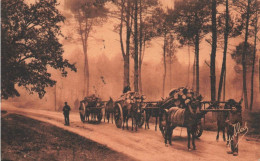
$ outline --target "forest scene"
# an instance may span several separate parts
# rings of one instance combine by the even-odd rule
[[[193,108],[199,102],[200,114],[196,115],[206,132],[196,143],[198,149],[206,149],[200,143],[209,141],[202,140],[204,135],[212,136],[213,140],[222,141],[222,136],[218,139],[219,118],[235,109],[241,112],[241,127],[248,127],[241,150],[240,160],[252,160],[260,158],[257,152],[259,148],[260,130],[259,122],[260,118],[260,25],[259,17],[260,1],[255,0],[35,0],[1,0],[1,101],[2,121],[6,126],[0,125],[8,131],[9,124],[5,118],[22,119],[16,116],[6,116],[5,112],[10,110],[16,113],[41,121],[50,117],[53,122],[57,119],[63,125],[64,102],[71,107],[71,127],[93,128],[97,132],[86,136],[83,131],[79,132],[71,131],[96,142],[108,146],[105,153],[98,157],[101,146],[94,144],[96,150],[90,158],[84,158],[79,157],[82,152],[77,150],[71,155],[62,158],[55,152],[50,158],[42,156],[40,160],[105,160],[108,154],[113,154],[112,158],[107,160],[120,160],[124,158],[128,160],[170,160],[177,139],[172,138],[172,131],[177,125],[187,128],[188,147],[190,151],[190,139],[189,128],[198,125],[186,124],[186,119],[181,123],[174,124],[173,118],[174,112],[173,106],[185,110],[190,110],[189,105]],[[105,118],[109,120],[110,114],[118,128],[124,128],[125,118],[130,120],[129,129],[136,130],[139,136],[149,125],[150,115],[152,124],[157,131],[157,116],[158,118],[158,131],[150,137],[158,138],[152,146],[161,143],[161,152],[169,155],[156,155],[152,158],[145,155],[145,150],[135,154],[136,150],[132,149],[127,152],[127,148],[122,152],[117,144],[103,136],[96,126],[102,126],[111,132],[116,128],[113,124],[104,124]],[[132,110],[133,105],[127,105],[127,95],[130,91],[134,93],[133,99],[141,99],[140,108],[142,112],[139,117],[137,110],[125,115],[124,107]],[[92,111],[87,115],[87,104],[90,105],[90,99],[96,98],[97,115],[92,116]],[[16,154],[12,157],[7,151],[1,151],[5,159],[15,160],[25,155]],[[85,124],[88,117],[97,117],[99,125]],[[182,146],[177,150],[186,149],[186,133],[183,129],[185,137],[181,142]],[[208,156],[197,156],[194,160],[214,158],[213,153]],[[245,149],[252,144],[256,146],[250,155]],[[184,160],[188,160],[196,156],[188,152]],[[130,133],[124,134],[120,132],[116,137],[136,135]],[[170,145],[173,139],[172,149],[164,149],[168,141]],[[214,159],[233,160],[232,157],[220,158],[221,154]],[[9,148],[10,144],[2,140],[2,145]],[[56,123],[47,122],[57,127],[64,128]],[[192,142],[195,151],[192,129],[191,129]],[[93,139],[94,135],[100,135],[100,139]],[[109,107],[111,101],[111,112],[106,113]],[[50,125],[38,125],[44,129]],[[253,138],[251,143],[244,142]],[[37,158],[37,152],[31,155]],[[125,141],[126,147],[131,144]],[[68,138],[73,134],[65,134]],[[5,139],[7,134],[1,134]],[[177,156],[178,161],[182,156]],[[164,121],[164,113],[167,118]],[[79,137],[78,142],[83,141]],[[153,111],[148,109],[158,109]]]

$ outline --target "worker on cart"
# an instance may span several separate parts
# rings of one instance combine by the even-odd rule
[[[63,112],[65,120],[65,125],[69,126],[70,125],[69,120],[69,113],[71,109],[69,105],[68,106],[67,102],[65,102],[65,106],[63,108]]]

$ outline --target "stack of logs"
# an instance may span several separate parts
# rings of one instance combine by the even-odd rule
[[[201,95],[196,95],[194,91],[191,89],[186,88],[184,87],[180,87],[180,88],[172,90],[171,91],[169,94],[169,97],[168,97],[162,101],[160,107],[165,108],[163,109],[168,109],[172,107],[174,107],[185,108],[189,102],[197,100],[199,101],[203,100],[202,99]]]
[[[96,107],[98,104],[99,103],[101,102],[101,99],[93,94],[94,95],[89,96],[84,98],[85,103],[87,107]]]
[[[132,103],[133,103],[137,100],[135,99],[144,99],[144,96],[140,94],[137,92],[128,91],[128,92],[122,94],[121,97],[116,101],[123,101],[128,100]]]

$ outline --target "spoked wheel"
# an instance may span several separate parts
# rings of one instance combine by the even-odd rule
[[[85,114],[80,113],[80,118],[83,123],[85,120]]]
[[[123,119],[123,115],[122,108],[120,104],[117,104],[114,109],[114,113],[115,123],[117,127],[117,128],[121,128],[122,126]]]
[[[162,134],[165,139],[166,131],[166,124],[167,112],[164,110],[163,110],[159,119],[159,127]]]
[[[198,138],[202,135],[203,131],[203,128],[200,122],[197,126],[196,133],[195,134],[196,138]]]

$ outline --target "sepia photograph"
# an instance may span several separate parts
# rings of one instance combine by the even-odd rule
[[[0,102],[1,116],[1,161],[210,161],[260,161],[260,15],[260,0],[1,0],[1,98]]]

